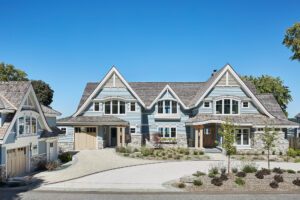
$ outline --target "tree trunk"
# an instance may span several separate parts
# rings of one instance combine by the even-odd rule
[[[228,156],[228,177],[230,174],[230,153]]]
[[[270,171],[270,163],[269,158],[270,150],[268,149],[267,161],[268,163],[268,168]]]

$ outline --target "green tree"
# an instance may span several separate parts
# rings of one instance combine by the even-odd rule
[[[39,102],[44,105],[47,106],[51,104],[53,100],[53,94],[54,92],[48,84],[41,80],[32,80],[32,85],[35,92],[37,96]]]
[[[28,81],[27,76],[27,74],[23,71],[15,68],[14,65],[8,64],[3,63],[5,62],[1,62],[0,65],[0,81]]]
[[[228,164],[227,168],[228,172],[228,176],[230,173],[230,165],[231,155],[235,154],[236,150],[236,148],[234,145],[236,135],[235,130],[236,132],[236,126],[231,123],[228,117],[225,124],[222,124],[222,127],[220,133],[222,136],[222,146],[225,151],[228,158]]]
[[[296,60],[300,61],[300,23],[298,22],[296,22],[292,27],[287,29],[286,32],[284,39],[282,43],[289,49],[291,48],[291,51],[295,54],[289,58],[292,60]]]
[[[288,86],[285,86],[282,80],[278,77],[275,78],[268,75],[263,75],[260,77],[246,76],[242,76],[243,81],[248,81],[252,82],[255,87],[258,94],[265,93],[272,93],[286,116],[288,115],[287,111],[286,111],[288,103],[293,100],[289,90]]]
[[[275,146],[275,142],[276,142],[278,138],[277,139],[278,132],[274,130],[274,128],[269,127],[267,123],[266,124],[264,130],[264,132],[259,134],[259,137],[258,137],[263,146],[262,148],[266,150],[267,151],[267,155],[268,169],[270,169],[270,153]]]

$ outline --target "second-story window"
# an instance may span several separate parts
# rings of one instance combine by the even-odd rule
[[[136,112],[136,103],[135,102],[131,102],[130,105],[130,111],[134,112],[135,110]]]
[[[95,102],[94,105],[94,111],[99,111],[100,110],[99,107],[99,102]]]
[[[157,105],[158,107],[157,113],[158,112],[160,114],[177,114],[177,102],[175,101],[168,100],[164,100],[162,101],[158,101]]]
[[[18,133],[19,135],[28,134],[36,134],[37,132],[37,119],[34,117],[27,116],[23,117],[20,117],[18,120]]]
[[[117,100],[114,100],[110,101],[106,101],[105,104],[105,114],[125,114],[125,103],[126,102]]]
[[[218,114],[239,114],[239,101],[231,99],[226,99],[228,98],[216,101],[215,113]]]

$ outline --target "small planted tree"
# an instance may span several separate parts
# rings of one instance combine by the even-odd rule
[[[154,133],[153,134],[153,138],[154,146],[155,148],[159,148],[160,150],[161,146],[161,139],[160,141],[161,137],[161,133],[160,132],[156,132]]]
[[[223,137],[222,138],[222,146],[225,150],[228,158],[228,165],[227,169],[228,171],[228,176],[230,173],[230,163],[231,155],[235,153],[236,152],[236,148],[234,145],[236,135],[235,132],[236,128],[230,121],[228,117],[225,124],[222,124],[222,128],[220,133]]]
[[[275,146],[275,142],[276,142],[278,138],[277,139],[278,132],[274,130],[274,128],[269,127],[267,123],[266,124],[264,130],[264,132],[260,134],[258,138],[261,140],[263,147],[261,147],[267,151],[267,155],[268,169],[270,169],[270,153]]]

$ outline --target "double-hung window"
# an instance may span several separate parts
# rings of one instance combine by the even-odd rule
[[[94,111],[99,111],[100,110],[99,107],[99,102],[95,102],[94,105]]]
[[[248,129],[237,129],[236,132],[237,130],[236,137],[236,145],[239,146],[250,146],[250,129],[246,128]]]
[[[176,101],[168,100],[161,100],[163,101],[158,101],[157,106],[158,106],[157,111],[160,114],[177,114],[177,103]]]
[[[136,112],[136,103],[135,102],[131,102],[130,105],[130,111],[134,112],[135,110]]]

